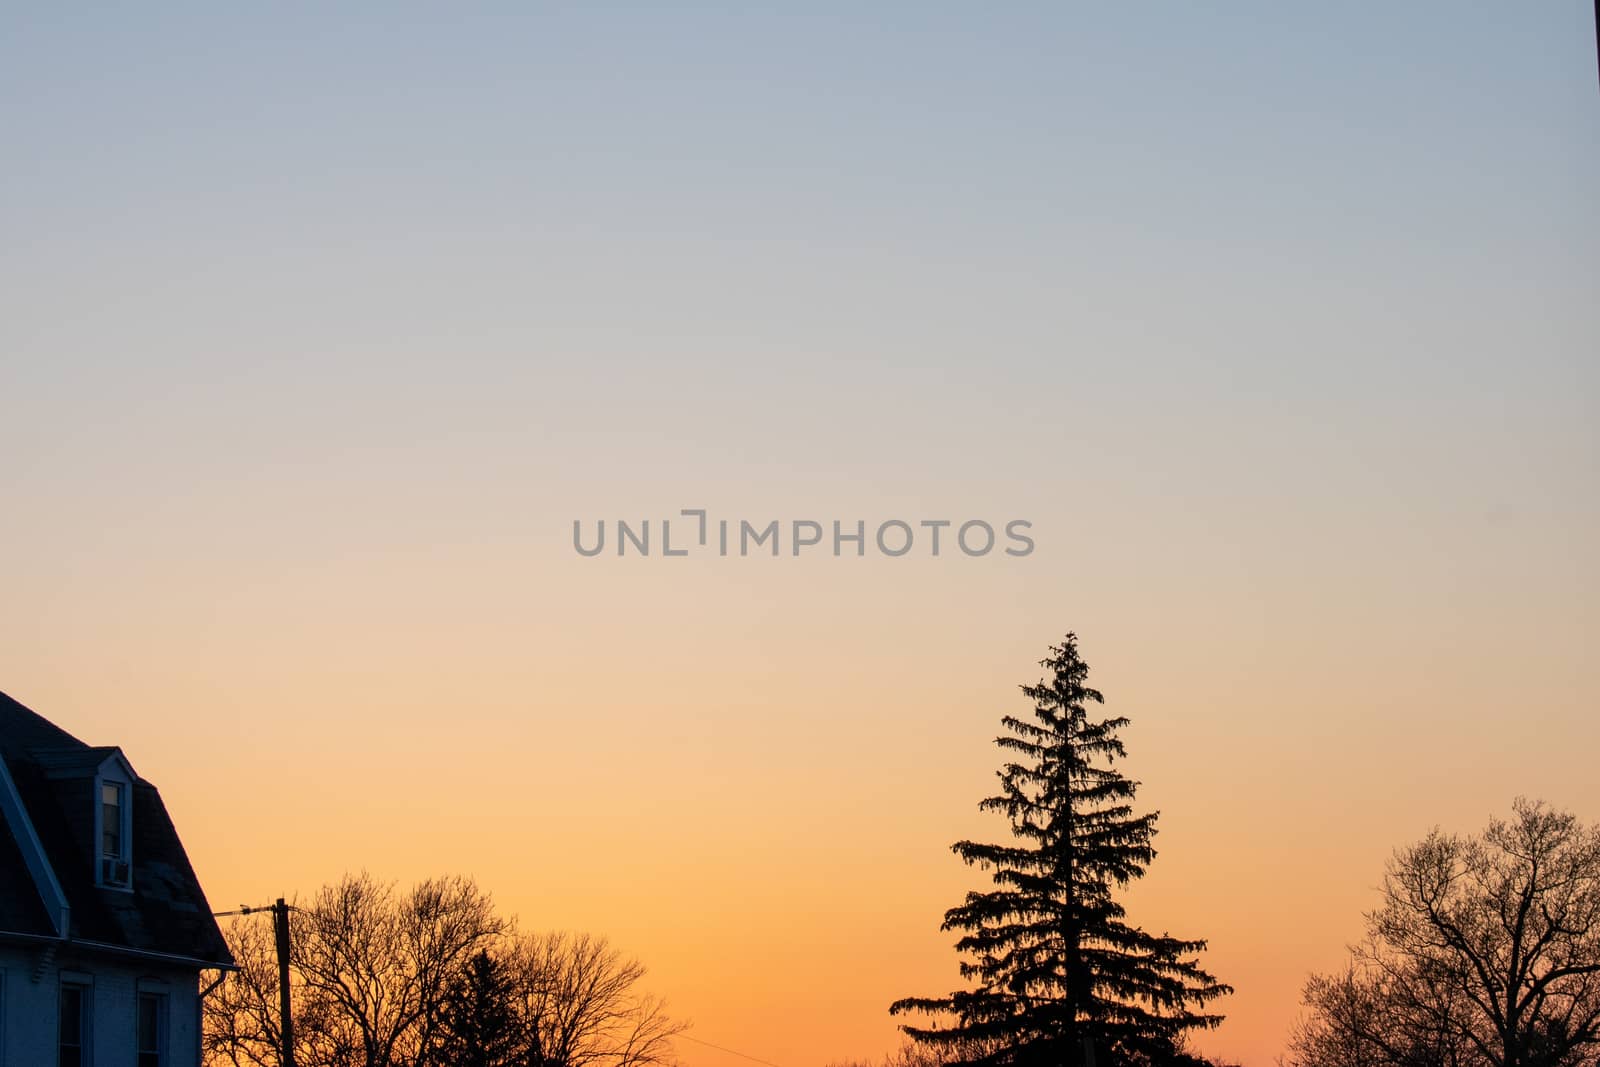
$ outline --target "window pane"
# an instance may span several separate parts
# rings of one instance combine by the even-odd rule
[[[72,985],[62,985],[60,993],[58,1059],[59,1067],[84,1067],[87,1014],[87,993],[84,987]]]
[[[102,791],[102,815],[103,855],[121,858],[122,854],[122,786],[118,783],[104,783]]]
[[[158,1053],[160,1049],[159,1039],[160,1002],[156,995],[141,994],[139,998],[138,1019],[138,1051],[142,1053]]]
[[[63,986],[61,991],[60,1006],[60,1042],[62,1046],[78,1046],[81,1032],[82,989],[74,986]]]

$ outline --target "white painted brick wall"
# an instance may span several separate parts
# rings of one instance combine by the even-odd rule
[[[136,1067],[136,996],[142,988],[167,995],[167,1067],[197,1067],[198,977],[194,972],[115,957],[64,950],[33,981],[39,953],[34,949],[0,944],[0,1063],[7,1067],[57,1067],[59,991],[63,974],[88,977],[92,985],[91,1004],[92,1045],[89,1067]]]

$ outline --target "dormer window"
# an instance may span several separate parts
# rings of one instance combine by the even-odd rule
[[[107,782],[102,784],[102,853],[105,858],[124,859],[122,815],[124,804],[124,787],[121,783]]]
[[[100,855],[98,859],[98,881],[101,885],[116,888],[130,888],[131,872],[129,843],[130,829],[129,783],[108,777],[101,777],[99,781],[99,827]]]

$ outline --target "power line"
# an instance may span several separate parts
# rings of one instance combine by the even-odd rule
[[[239,916],[270,912],[277,908],[278,904],[270,904],[257,906],[241,905],[238,910],[217,912],[212,913],[214,917],[222,917]],[[292,906],[284,905],[289,910],[300,910]]]
[[[674,1036],[675,1040],[686,1040],[747,1060],[770,1067],[780,1067],[770,1061],[753,1056],[684,1034],[679,1034]]]

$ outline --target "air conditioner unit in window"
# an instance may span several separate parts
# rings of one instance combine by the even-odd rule
[[[125,886],[129,883],[130,871],[128,862],[114,857],[102,857],[101,882],[108,885]]]

